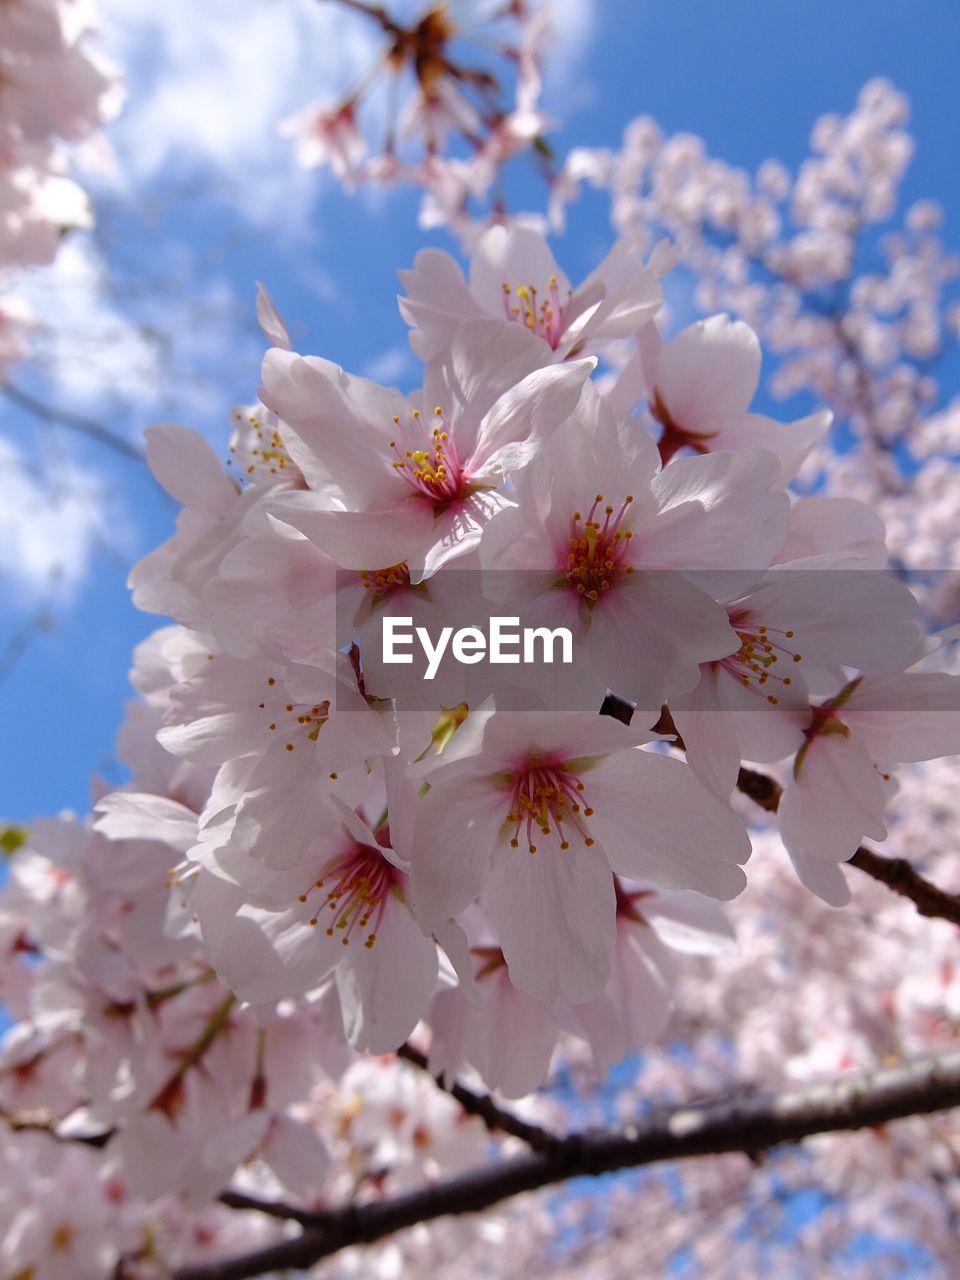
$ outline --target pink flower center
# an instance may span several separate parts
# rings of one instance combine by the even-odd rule
[[[710,453],[709,441],[715,437],[716,432],[705,433],[688,430],[676,422],[661,397],[659,391],[655,391],[654,397],[649,406],[651,414],[663,429],[658,445],[663,465],[667,464],[680,449],[688,447],[700,454]]]
[[[578,510],[572,516],[564,568],[567,584],[591,607],[626,575],[634,572],[634,567],[626,561],[632,531],[623,527],[624,518],[635,498],[628,494],[618,509],[604,502],[603,494],[597,494],[585,520]]]
[[[566,303],[561,303],[558,278],[554,275],[549,280],[546,295],[538,302],[538,291],[534,285],[517,285],[512,288],[508,282],[502,283],[505,316],[508,321],[520,324],[547,342],[551,349],[556,350],[564,333],[571,294],[568,289]]]
[[[535,829],[543,836],[558,839],[561,851],[570,848],[569,836],[574,830],[588,848],[595,843],[588,833],[586,822],[595,811],[584,803],[584,783],[563,763],[551,764],[541,761],[530,761],[508,776],[511,794],[510,809],[505,822],[514,826],[511,848],[519,848],[521,830],[525,836],[529,853],[536,854]]]
[[[617,914],[618,918],[628,920],[635,924],[642,925],[647,924],[642,908],[639,904],[653,896],[653,890],[630,890],[626,889],[619,877],[615,875],[614,880]]]
[[[398,415],[393,418],[394,426],[402,429],[407,437],[404,441],[390,440],[390,447],[396,456],[393,467],[416,493],[427,496],[440,510],[470,492],[469,483],[441,408],[437,407],[434,412],[438,424],[428,431],[419,410],[412,411],[413,425],[403,429]]]
[[[307,903],[312,894],[320,893],[320,901],[307,923],[318,927],[321,915],[326,918],[326,936],[333,937],[340,933],[342,945],[347,947],[355,931],[364,936],[363,947],[373,949],[389,896],[402,888],[402,875],[376,848],[351,843],[341,855],[330,860],[322,869],[320,876],[299,899],[299,903]]]
[[[792,678],[779,673],[787,665],[802,662],[802,655],[786,643],[794,638],[794,631],[774,628],[752,622],[748,613],[733,613],[729,619],[740,640],[740,648],[736,653],[716,664],[725,669],[744,686],[765,694],[767,701],[776,706],[780,698],[765,691],[771,683],[784,687],[791,686]]]

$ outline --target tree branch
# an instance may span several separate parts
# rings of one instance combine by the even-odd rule
[[[589,1132],[560,1139],[551,1154],[537,1154],[495,1164],[380,1202],[349,1206],[314,1216],[301,1215],[300,1220],[311,1225],[299,1236],[232,1259],[180,1268],[173,1280],[242,1280],[284,1269],[305,1269],[348,1246],[375,1242],[400,1229],[448,1215],[478,1212],[517,1195],[579,1176],[590,1176],[672,1160],[741,1152],[752,1158],[772,1147],[822,1133],[875,1127],[899,1118],[931,1113],[960,1105],[960,1052],[941,1057],[856,1075],[778,1095],[758,1095],[729,1102],[669,1109],[625,1130]]]
[[[14,385],[9,383],[0,387],[0,391],[12,402],[47,424],[64,426],[77,431],[127,457],[141,463],[146,463],[146,454],[141,448],[95,420],[68,410],[50,406]]]
[[[477,1093],[458,1083],[444,1083],[442,1076],[435,1076],[429,1070],[428,1060],[424,1054],[409,1044],[404,1044],[397,1051],[397,1056],[430,1074],[438,1086],[456,1100],[467,1114],[480,1119],[491,1133],[506,1133],[521,1139],[534,1151],[545,1154],[553,1153],[563,1140],[539,1126],[528,1122],[498,1106],[490,1095]]]

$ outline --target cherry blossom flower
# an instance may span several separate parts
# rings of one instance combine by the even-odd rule
[[[593,364],[588,361],[541,369],[540,343],[524,331],[481,319],[459,327],[452,347],[427,367],[420,408],[396,392],[350,375],[326,361],[273,349],[265,357],[262,398],[288,423],[287,446],[311,487],[321,491],[335,484],[343,504],[339,507],[313,499],[292,498],[272,505],[272,511],[333,552],[345,567],[374,571],[406,560],[415,581],[477,546],[483,526],[504,503],[497,493],[506,475],[530,459],[536,437],[570,415]]]
[[[232,923],[214,925],[215,960],[223,979],[241,996],[254,1004],[317,990],[330,973],[335,974],[346,1039],[355,1047],[377,1053],[397,1048],[420,1019],[437,981],[436,944],[423,936],[407,905],[407,867],[386,842],[387,833],[374,834],[362,818],[334,798],[335,813],[326,825],[328,831],[309,842],[298,864],[266,877],[256,863],[248,871],[249,894],[237,895],[233,887],[209,876],[193,899],[202,923],[221,914],[224,896],[237,902]],[[243,889],[245,872],[234,870]]]
[[[785,537],[789,506],[786,494],[776,487],[777,471],[773,457],[761,450],[675,461],[662,470],[652,441],[588,387],[574,416],[555,431],[549,444],[514,481],[518,500],[489,523],[480,546],[484,569],[499,571],[490,590],[522,598],[521,611],[541,625],[566,626],[589,659],[570,668],[576,687],[563,693],[586,700],[569,705],[597,706],[608,688],[650,709],[696,684],[701,662],[734,654],[739,645],[724,613],[708,592],[750,582],[768,564]],[[563,675],[550,672],[551,683]]]
[[[427,776],[431,788],[420,804],[415,829],[411,882],[414,910],[427,932],[467,907],[480,894],[500,940],[512,982],[522,991],[548,1002],[560,996],[577,1004],[598,994],[607,981],[615,931],[616,902],[611,871],[664,888],[693,888],[721,899],[734,896],[745,882],[736,864],[747,857],[746,835],[730,811],[706,793],[679,762],[635,749],[645,736],[606,718],[554,712],[474,712]],[[709,824],[710,848],[699,848],[697,834]]]
[[[665,344],[655,324],[647,325],[638,336],[638,353],[621,373],[611,393],[611,403],[628,412],[642,398],[646,398],[652,416],[662,429],[658,446],[665,462],[684,447],[702,453],[760,447],[775,453],[781,462],[783,482],[791,480],[808,453],[826,435],[832,416],[824,410],[792,424],[781,424],[748,410],[760,383],[761,349],[757,337],[746,324],[720,314],[690,325]]]
[[[631,336],[656,314],[663,301],[657,275],[626,242],[620,242],[577,290],[573,290],[542,235],[521,225],[493,226],[480,237],[471,257],[469,286],[454,258],[434,248],[419,251],[413,269],[399,273],[407,294],[400,299],[401,313],[411,326],[410,343],[416,353],[426,362],[445,349],[458,322],[484,316],[498,317],[533,333],[547,345],[546,359],[561,360],[596,353],[610,340]]]
[[[888,771],[895,764],[960,753],[960,677],[944,673],[914,672],[861,676],[844,686],[837,695],[815,706],[804,728],[804,742],[794,758],[792,775],[784,790],[779,809],[781,835],[802,883],[832,905],[843,906],[849,899],[849,889],[838,865],[853,856],[863,837],[885,840]]]

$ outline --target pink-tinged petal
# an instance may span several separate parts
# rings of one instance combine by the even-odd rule
[[[315,938],[306,938],[304,925],[284,941],[285,955],[281,956],[264,926],[271,917],[252,908],[246,900],[246,891],[202,869],[197,876],[191,899],[191,908],[200,921],[205,949],[222,982],[232,991],[253,1003],[265,1003],[292,993],[302,994],[318,984],[324,967],[317,964],[314,948]],[[282,919],[274,914],[273,922]]]
[[[558,425],[566,420],[576,410],[584,385],[596,364],[592,359],[570,362],[535,370],[510,387],[495,403],[481,424],[469,468],[472,475],[493,477],[517,469],[534,456],[541,438],[548,439]]]
[[[399,391],[387,389],[372,381],[349,374],[332,362],[274,348],[265,353],[260,399],[284,420],[284,443],[312,489],[322,489],[335,479],[352,505],[388,506],[393,495],[403,496],[406,486],[399,480],[392,465],[397,456],[389,448],[395,416],[410,415],[410,405]]]
[[[530,228],[515,225],[491,227],[478,241],[471,258],[470,291],[488,313],[499,316],[504,314],[504,285],[508,285],[515,293],[517,286],[534,286],[542,297],[547,295],[550,278],[556,276],[561,299],[565,299],[570,291],[569,282],[558,266],[543,236]]]
[[[321,927],[311,927],[304,921],[292,921],[289,913],[278,914],[246,904],[239,907],[229,941],[220,951],[217,962],[218,973],[239,997],[253,1004],[267,1004],[280,999],[297,998],[316,990],[342,960],[339,937],[329,938]]]
[[[251,856],[281,870],[295,867],[329,819],[327,796],[330,784],[318,767],[315,755],[305,750],[288,755],[284,750],[273,750],[260,761],[249,782],[249,788],[237,808],[237,823],[231,842]]]
[[[860,741],[852,735],[829,733],[814,738],[800,761],[798,778],[794,777],[784,789],[779,808],[781,838],[790,855],[836,862],[846,861],[852,856],[865,836],[880,840],[887,836],[884,821],[886,797],[883,781]]]
[[[258,282],[256,307],[258,322],[262,331],[273,346],[287,351],[291,350],[292,346],[287,328],[280,316],[267,289],[262,283]]]
[[[737,639],[724,610],[683,575],[669,571],[639,571],[622,579],[590,612],[587,642],[594,669],[612,691],[650,709],[695,687],[700,677],[700,663],[726,656],[737,648]]]
[[[481,565],[484,570],[495,571],[518,570],[522,573],[490,572],[491,599],[511,599],[525,593],[524,580],[532,575],[538,567],[552,570],[549,561],[550,548],[542,526],[530,520],[528,512],[516,504],[504,500],[504,504],[483,530],[479,549]],[[550,581],[554,575],[551,571],[545,581]]]
[[[463,777],[449,783],[437,782],[419,803],[414,832],[410,893],[413,910],[424,932],[429,933],[468,906],[477,898],[489,878],[493,853],[508,806],[508,797],[486,779]]]
[[[483,733],[483,751],[495,769],[501,762],[505,767],[516,760],[519,742],[523,744],[520,753],[524,757],[530,754],[567,762],[576,762],[585,769],[612,753],[627,752],[636,745],[649,741],[651,736],[642,726],[624,725],[613,717],[562,710],[524,711],[513,712],[509,708],[488,719]]]
[[[671,962],[661,943],[644,926],[618,921],[617,930],[618,935],[612,958],[610,979],[606,990],[594,1000],[576,1006],[571,1012],[570,1023],[590,1043],[596,1070],[601,1077],[626,1056],[658,1038],[668,1024],[671,1010],[669,975]]]
[[[758,688],[754,685],[744,686],[736,674],[721,668],[717,686],[722,715],[728,719],[738,739],[742,758],[756,762],[769,763],[792,756],[801,748],[810,717],[809,699],[803,680],[793,676],[794,683],[787,687],[772,681]],[[771,704],[768,697],[777,697],[777,704]],[[768,689],[776,689],[775,693],[767,694]]]
[[[758,414],[747,414],[725,426],[704,443],[710,452],[729,451],[757,447],[768,450],[780,460],[780,484],[787,484],[793,479],[808,454],[827,435],[834,416],[826,409],[791,423],[782,423]]]
[[[754,332],[743,321],[731,321],[727,315],[716,315],[688,327],[666,344],[661,352],[656,379],[657,391],[677,428],[695,434],[707,434],[746,412],[758,386],[761,362],[760,344]]]
[[[615,934],[616,903],[612,876],[604,853],[596,846],[588,847],[579,842],[566,851],[547,844],[534,855],[523,849],[513,851],[497,865],[484,901],[497,932],[513,983],[518,989],[539,1000],[551,1002],[561,997],[575,1004],[595,998],[607,983]]]
[[[439,407],[447,423],[460,460],[472,472],[476,470],[475,451],[482,420],[500,398],[545,364],[547,352],[542,342],[523,329],[490,319],[468,320],[458,326],[448,347],[426,367],[424,378],[422,410],[428,418]],[[526,438],[530,429],[522,429],[516,438]]]
[[[789,851],[790,858],[798,877],[803,885],[829,905],[835,907],[843,907],[850,901],[851,895],[842,864],[818,857],[806,855],[793,851]]]
[[[598,492],[617,509],[629,494],[632,498],[629,523],[633,525],[657,518],[657,504],[649,489],[661,463],[654,441],[631,420],[615,412],[589,380],[583,386],[576,409],[565,422],[558,421],[549,436],[544,437],[538,457],[515,478],[518,500],[530,523],[543,527],[555,556],[555,545],[566,547],[570,535],[571,517],[579,510],[585,518]],[[552,556],[549,567],[555,567],[556,561]]]
[[[663,889],[692,889],[716,899],[733,899],[747,883],[740,865],[750,856],[750,844],[745,828],[729,807],[705,789],[685,764],[660,754],[637,749],[610,757],[588,775],[584,796],[594,811],[588,826],[604,849],[613,871],[640,883]]]
[[[451,965],[459,983],[458,989],[471,1006],[478,1007],[480,1002],[480,993],[474,978],[473,963],[467,936],[461,926],[454,921],[449,920],[438,926],[433,936],[445,954]]]
[[[420,548],[432,529],[433,517],[428,507],[414,501],[404,502],[387,510],[360,511],[333,507],[312,493],[297,492],[280,495],[271,501],[268,510],[273,517],[299,531],[342,568],[361,571],[392,567],[409,558]]]
[[[423,539],[418,561],[412,561],[410,570],[411,580],[415,584],[435,574],[444,566],[467,555],[478,548],[486,525],[504,508],[507,500],[493,491],[478,491],[462,502],[452,505],[435,519],[427,537]]]
[[[461,321],[481,316],[483,312],[467,285],[461,268],[449,254],[433,248],[427,248],[416,253],[413,269],[398,272],[407,295],[398,299],[401,316],[411,326],[410,345],[416,355],[426,363],[448,346],[456,327]]]
[[[702,668],[700,679],[694,690],[671,700],[670,709],[675,723],[685,744],[687,762],[703,784],[724,802],[728,802],[736,785],[742,754],[739,738],[731,718],[721,705],[718,694],[718,683],[728,678],[725,672],[710,666]]]
[[[356,1050],[373,1053],[391,1052],[402,1044],[424,1014],[435,988],[438,970],[437,950],[432,939],[425,938],[404,903],[393,900],[388,903],[378,927],[376,941],[372,947],[358,946],[345,949],[351,952],[338,967],[336,976],[346,1038]]]
[[[884,523],[868,506],[854,499],[815,497],[811,496],[798,499],[791,508],[789,532],[786,541],[777,554],[776,563],[783,564],[826,553],[834,555],[839,551],[848,553],[859,560],[863,568],[882,569],[888,562]]]
[[[316,642],[325,637],[328,648],[336,647],[331,611],[336,581],[336,563],[305,538],[272,534],[243,539],[223,559],[216,576],[208,585],[203,597],[210,606],[212,631],[228,653],[243,658],[269,657],[282,660],[285,654],[276,639],[276,632],[304,631]]]
[[[642,326],[651,321],[663,304],[663,291],[656,274],[644,263],[643,255],[622,238],[613,247],[608,255],[575,292],[570,304],[564,347],[578,351],[584,341],[608,340],[632,337]]]
[[[572,662],[562,662],[561,644],[552,645],[552,660],[501,666],[491,665],[468,668],[466,676],[467,701],[471,704],[492,692],[504,706],[515,710],[541,708],[562,713],[598,711],[608,690],[609,682],[605,673],[597,673],[590,649],[588,623],[584,622],[579,600],[572,592],[555,589],[555,577],[527,571],[523,573],[494,574],[484,575],[483,588],[486,593],[500,584],[506,592],[520,587],[530,592],[530,597],[502,601],[491,608],[490,613],[519,618],[516,635],[528,628],[540,628],[552,633],[563,627],[570,632]],[[524,705],[516,700],[522,693],[526,696]]]
[[[694,892],[672,892],[666,891],[653,894],[641,902],[642,913],[659,939],[670,949],[686,954],[715,956],[734,953],[737,948],[735,931],[723,908],[713,899]]]
[[[171,690],[169,708],[157,736],[164,748],[196,763],[216,764],[267,749],[270,736],[264,714],[253,694],[261,686],[267,691],[267,680],[273,677],[275,689],[281,669],[219,653],[196,675]]]
[[[237,488],[225,472],[218,457],[208,443],[195,431],[179,426],[165,424],[149,426],[145,433],[147,459],[156,480],[171,496],[185,507],[194,508],[210,516],[228,513],[237,501]]]
[[[960,677],[942,672],[907,672],[880,676],[866,676],[857,687],[848,705],[848,713],[842,715],[865,745],[874,760],[885,764],[922,761],[960,753]]]
[[[271,1115],[267,1135],[259,1153],[286,1190],[292,1195],[305,1198],[322,1194],[325,1178],[330,1166],[330,1157],[321,1138],[315,1129],[285,1113]]]
[[[787,648],[801,656],[800,674],[809,667],[845,665],[862,671],[900,671],[920,658],[922,651],[917,602],[909,588],[883,571],[850,566],[772,569],[743,601],[751,619],[766,625],[774,633],[792,631]],[[789,655],[781,652],[781,659],[789,660]]]
[[[113,840],[140,840],[159,841],[184,854],[196,844],[198,818],[196,813],[177,801],[160,796],[130,792],[114,792],[97,802],[94,829]]]
[[[791,505],[785,491],[778,487],[778,461],[765,450],[753,449],[733,454],[724,453],[674,459],[654,481],[653,488],[660,507],[660,519],[651,527],[637,530],[638,562],[650,567],[726,571],[720,578],[726,588],[735,584],[737,571],[766,568],[786,539]]]
[[[508,1098],[523,1098],[541,1085],[547,1075],[560,1028],[553,1008],[518,991],[510,981],[507,969],[503,966],[481,980],[482,1002],[477,1009],[465,998],[462,988],[440,991],[432,1003],[428,1019],[433,1033],[430,1050],[430,1071],[452,1080],[465,1062],[473,1065],[479,1072],[486,1086]]]
[[[487,1086],[512,1099],[524,1097],[540,1086],[547,1075],[559,1032],[556,1014],[550,1007],[518,990],[511,981],[507,970],[503,968],[482,981],[493,989],[486,994],[472,1039],[469,1059],[479,1070]]]

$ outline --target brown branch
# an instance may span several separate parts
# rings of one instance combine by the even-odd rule
[[[449,1215],[479,1212],[514,1196],[579,1176],[590,1176],[672,1160],[739,1152],[752,1159],[772,1147],[822,1133],[877,1127],[899,1118],[937,1112],[960,1104],[960,1052],[942,1057],[856,1075],[778,1095],[760,1095],[701,1106],[670,1109],[621,1131],[595,1131],[559,1139],[553,1151],[497,1163],[384,1201],[348,1206],[303,1220],[311,1222],[301,1235],[235,1258],[182,1267],[173,1280],[240,1280],[286,1269],[306,1269],[347,1246],[372,1243],[403,1228]]]
[[[226,1207],[240,1211],[255,1211],[271,1217],[299,1223],[316,1229],[323,1216],[319,1211],[309,1210],[280,1201],[268,1201],[236,1191],[226,1190],[219,1195],[218,1202]]]
[[[477,1093],[456,1082],[445,1083],[443,1077],[434,1075],[429,1070],[428,1060],[424,1054],[409,1044],[404,1044],[397,1051],[397,1056],[430,1074],[438,1086],[456,1100],[467,1114],[480,1119],[492,1134],[508,1134],[520,1139],[536,1152],[547,1154],[554,1152],[563,1139],[534,1124],[528,1122],[498,1106],[490,1095]]]
[[[847,862],[912,902],[922,916],[943,919],[960,926],[960,896],[942,890],[917,872],[910,862],[902,858],[887,858],[865,846],[860,846]],[[777,812],[782,792],[780,784],[766,775],[747,768],[740,768],[737,787],[765,811]]]
[[[15,385],[7,383],[0,390],[9,400],[45,423],[63,426],[83,434],[125,456],[140,463],[146,463],[146,455],[143,449],[119,435],[95,420],[69,410],[48,405]]]
[[[941,918],[960,926],[960,895],[948,893],[921,876],[907,859],[883,857],[867,847],[861,846],[849,861],[851,865],[886,885],[895,892],[911,900],[919,914],[932,918]]]

